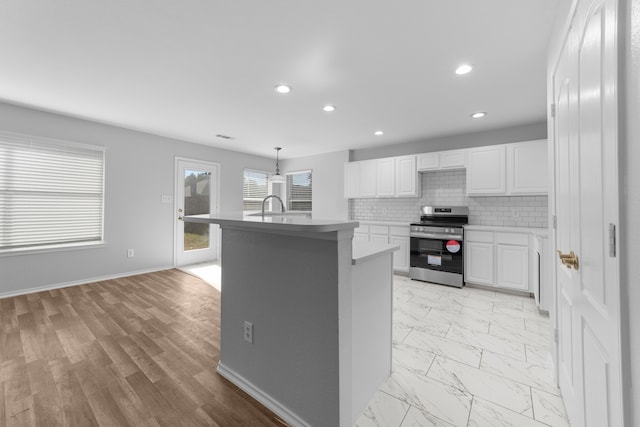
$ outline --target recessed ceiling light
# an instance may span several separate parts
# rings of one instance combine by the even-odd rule
[[[378,130],[373,133],[377,136],[383,135],[384,133],[383,131],[379,130]]]
[[[331,112],[335,111],[336,107],[332,105],[325,105],[323,108],[324,111],[327,112]]]
[[[459,75],[463,75],[469,73],[471,70],[472,72],[473,67],[467,64],[461,64],[455,71],[455,73]]]
[[[471,117],[475,119],[476,118],[481,118],[485,116],[486,116],[487,113],[485,112],[478,112],[471,114]]]
[[[274,88],[275,91],[279,93],[284,94],[291,92],[292,88],[290,86],[282,84],[278,85],[277,84]]]

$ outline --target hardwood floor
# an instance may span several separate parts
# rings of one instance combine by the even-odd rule
[[[218,291],[200,279],[177,270],[158,272],[20,296],[0,300],[0,426],[281,426],[285,424],[264,407],[215,372],[219,358],[220,296]]]

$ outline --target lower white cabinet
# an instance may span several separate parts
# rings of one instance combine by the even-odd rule
[[[528,233],[516,233],[485,231],[470,230],[465,232],[465,282],[521,291],[530,292],[530,270],[529,265],[531,261],[530,252],[530,241]]]
[[[529,247],[498,244],[496,245],[497,257],[497,286],[525,291],[529,291],[529,271],[528,267],[529,261]]]
[[[409,225],[390,225],[375,223],[361,223],[360,226],[354,230],[354,240],[374,242],[386,244],[393,244],[397,245],[401,248],[393,253],[393,270],[397,272],[409,273],[409,258],[410,248]]]
[[[465,281],[481,284],[490,285],[494,284],[493,276],[494,252],[493,243],[469,242],[467,240],[465,247]]]

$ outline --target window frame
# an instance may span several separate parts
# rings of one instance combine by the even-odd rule
[[[259,212],[261,209],[245,209],[245,200],[251,199],[250,202],[259,202],[261,203],[264,198],[269,194],[269,172],[262,170],[250,168],[243,168],[243,188],[242,199],[243,203],[242,210],[244,213],[251,212]],[[246,175],[244,173],[249,172],[259,174],[264,174],[265,178],[266,189],[266,193],[264,197],[245,198],[245,194],[244,192]]]
[[[66,140],[10,132],[0,131],[0,145],[4,144],[7,151],[11,151],[11,145],[39,146],[44,160],[46,151],[69,150],[67,155],[71,156],[74,148],[77,156],[81,151],[89,151],[95,154],[94,160],[98,158],[102,173],[93,175],[95,187],[98,191],[94,193],[88,193],[99,197],[99,202],[93,206],[98,212],[99,219],[96,223],[96,238],[91,239],[86,235],[86,240],[68,241],[61,240],[49,242],[37,242],[14,246],[0,246],[0,257],[62,251],[79,250],[102,247],[105,245],[105,223],[106,147]],[[24,195],[26,191],[6,186],[4,190],[7,195],[12,192]],[[64,194],[68,196],[77,196],[78,191],[55,191],[51,194]],[[19,214],[12,212],[7,218],[14,217]],[[13,152],[20,155],[20,150],[16,148]],[[4,176],[11,177],[9,172]],[[47,191],[39,191],[44,195]],[[11,167],[8,161],[6,167]],[[0,192],[4,191],[0,186]],[[89,159],[88,154],[85,159]]]
[[[313,169],[306,169],[302,170],[287,172],[285,173],[286,179],[285,189],[286,199],[286,205],[287,211],[312,212],[313,206]],[[310,200],[302,199],[292,199],[290,189],[290,177],[294,175],[301,175],[303,174],[307,174],[311,175],[309,190],[310,194]],[[307,202],[307,200],[310,204],[310,209],[306,210],[296,209],[291,208],[293,202]]]

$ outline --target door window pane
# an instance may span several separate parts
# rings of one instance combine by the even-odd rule
[[[185,215],[189,215],[210,214],[210,172],[185,169],[185,181],[184,197]],[[210,246],[209,232],[210,224],[188,223],[184,223],[184,251],[203,249],[208,249]]]

